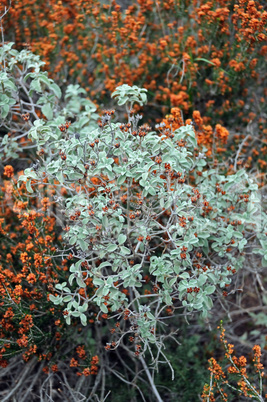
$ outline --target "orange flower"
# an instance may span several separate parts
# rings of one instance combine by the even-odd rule
[[[36,275],[34,273],[30,273],[27,277],[28,278],[26,278],[29,283],[32,284],[36,283],[37,279],[36,280]]]
[[[21,347],[27,347],[28,345],[28,338],[24,333],[21,338],[17,340],[17,344]]]
[[[216,67],[220,67],[221,65],[221,61],[217,58],[212,59],[211,61]]]
[[[215,378],[219,380],[221,378],[225,378],[225,375],[221,367],[214,358],[212,358],[209,360],[210,364],[209,370],[214,374]]]
[[[84,349],[84,346],[78,346],[76,349],[76,351],[78,355],[81,359],[85,359],[86,357],[86,353]]]
[[[217,124],[216,127],[216,132],[219,139],[222,140],[223,143],[226,143],[229,135],[229,133],[227,129],[223,127],[219,124]]]
[[[13,177],[14,175],[14,168],[10,165],[6,165],[4,168],[4,172],[3,174],[9,178]]]
[[[89,376],[91,373],[89,368],[88,367],[84,369],[82,373],[84,376]]]
[[[77,360],[73,358],[72,358],[70,362],[70,367],[77,367],[79,364]]]

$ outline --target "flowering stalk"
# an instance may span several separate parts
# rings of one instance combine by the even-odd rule
[[[262,382],[262,378],[264,375],[262,362],[260,364],[261,350],[260,346],[256,345],[253,348],[254,356],[253,360],[255,369],[259,376],[259,393],[254,385],[253,387],[251,380],[249,380],[246,368],[247,362],[246,358],[242,356],[239,358],[233,355],[234,349],[234,345],[228,343],[225,337],[225,330],[223,327],[221,322],[219,328],[221,331],[220,340],[225,349],[225,358],[232,364],[227,370],[229,376],[233,375],[237,375],[239,379],[237,383],[237,387],[230,384],[226,376],[226,374],[214,358],[209,359],[210,368],[209,366],[210,374],[210,384],[204,386],[202,397],[202,402],[214,402],[215,398],[214,391],[217,390],[221,396],[223,401],[228,401],[227,393],[223,390],[222,386],[225,386],[233,390],[246,397],[254,398],[260,402],[264,401],[262,394],[263,389]]]

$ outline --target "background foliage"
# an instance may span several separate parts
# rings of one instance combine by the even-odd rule
[[[260,359],[266,358],[266,244],[265,185],[266,151],[265,68],[266,11],[264,2],[244,1],[233,2],[137,1],[130,5],[125,2],[29,2],[13,1],[5,16],[5,0],[1,5],[1,22],[4,34],[0,51],[1,164],[2,168],[0,233],[1,241],[0,292],[1,337],[2,393],[3,401],[15,396],[21,400],[125,400],[125,395],[132,400],[197,400],[225,400],[223,355],[232,365],[235,377],[228,382],[239,390],[230,390],[229,399],[246,400],[242,354],[247,355],[246,372],[251,385],[260,388]],[[236,345],[237,358],[218,343],[216,327],[223,317],[228,339]],[[169,224],[175,216],[174,193],[178,196],[175,243],[182,249],[175,254],[176,266],[171,260]],[[88,272],[88,245],[96,260]],[[122,254],[112,269],[105,263],[114,262],[117,248]],[[251,353],[254,344],[262,345],[262,357],[258,349]],[[141,253],[148,259],[140,268]],[[19,372],[22,378],[17,385],[13,382]],[[267,392],[263,375],[262,395]],[[164,229],[157,234],[153,224]],[[154,295],[161,302],[156,305],[152,302]],[[143,121],[139,122],[138,112],[143,114]],[[148,256],[151,249],[155,251],[155,257]],[[112,219],[112,233],[107,230]],[[72,307],[72,318],[66,320]]]

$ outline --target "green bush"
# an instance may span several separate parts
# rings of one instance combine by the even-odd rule
[[[171,366],[172,361],[163,350],[169,336],[175,336],[177,329],[172,330],[166,320],[170,315],[199,313],[204,318],[208,318],[214,299],[225,296],[234,274],[244,267],[247,251],[262,255],[262,263],[266,266],[265,232],[264,225],[266,218],[261,209],[257,183],[242,169],[231,175],[224,175],[219,168],[209,167],[204,149],[199,150],[193,125],[183,125],[173,132],[166,129],[163,122],[154,132],[147,124],[140,125],[141,116],[133,112],[134,103],[141,105],[147,101],[146,89],[121,85],[113,94],[120,105],[125,104],[128,118],[125,122],[112,122],[115,110],[105,110],[97,125],[95,108],[91,101],[80,96],[84,91],[77,86],[69,85],[62,102],[59,87],[40,70],[40,61],[27,51],[16,52],[9,43],[1,48],[1,57],[6,69],[0,75],[5,90],[1,101],[6,105],[2,117],[4,128],[13,127],[14,100],[20,100],[22,117],[28,125],[20,125],[21,134],[37,148],[33,166],[25,170],[17,181],[27,188],[28,193],[49,206],[49,200],[42,196],[44,187],[48,189],[55,202],[53,208],[59,230],[63,238],[62,250],[56,249],[56,258],[65,259],[68,255],[73,261],[68,271],[62,272],[60,283],[56,283],[50,293],[50,301],[61,307],[67,324],[77,323],[76,318],[86,327],[94,314],[96,323],[106,319],[106,330],[110,329],[111,335],[106,336],[106,350],[125,349],[130,359],[138,358],[146,373],[152,390],[156,398],[160,397],[147,365],[150,356],[155,367],[162,358]],[[42,115],[33,111],[40,108]]]

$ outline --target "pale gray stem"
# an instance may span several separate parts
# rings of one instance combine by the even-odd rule
[[[32,366],[36,363],[36,359],[34,357],[28,364],[22,375],[21,375],[20,379],[14,388],[10,391],[8,395],[2,399],[2,402],[6,402],[10,400],[11,396],[12,397],[22,384],[28,374],[28,373],[32,368]]]
[[[39,378],[41,373],[44,366],[44,362],[43,361],[40,365],[39,369],[35,376],[34,376],[33,380],[29,386],[28,385],[28,389],[21,400],[19,401],[22,402],[30,400],[28,399],[27,398],[29,394],[32,390],[34,385]]]
[[[159,394],[152,377],[144,359],[141,355],[139,358],[143,366],[149,381],[150,385],[151,385],[151,389],[156,397],[158,402],[163,402],[163,401]]]
[[[213,378],[213,374],[211,371],[210,379],[209,394],[207,398],[207,402],[210,402],[210,397],[212,386],[213,380],[212,382]]]
[[[243,147],[243,146],[249,137],[251,137],[251,134],[248,134],[241,143],[239,147],[235,158],[234,167],[234,171],[236,171],[238,158]]]

